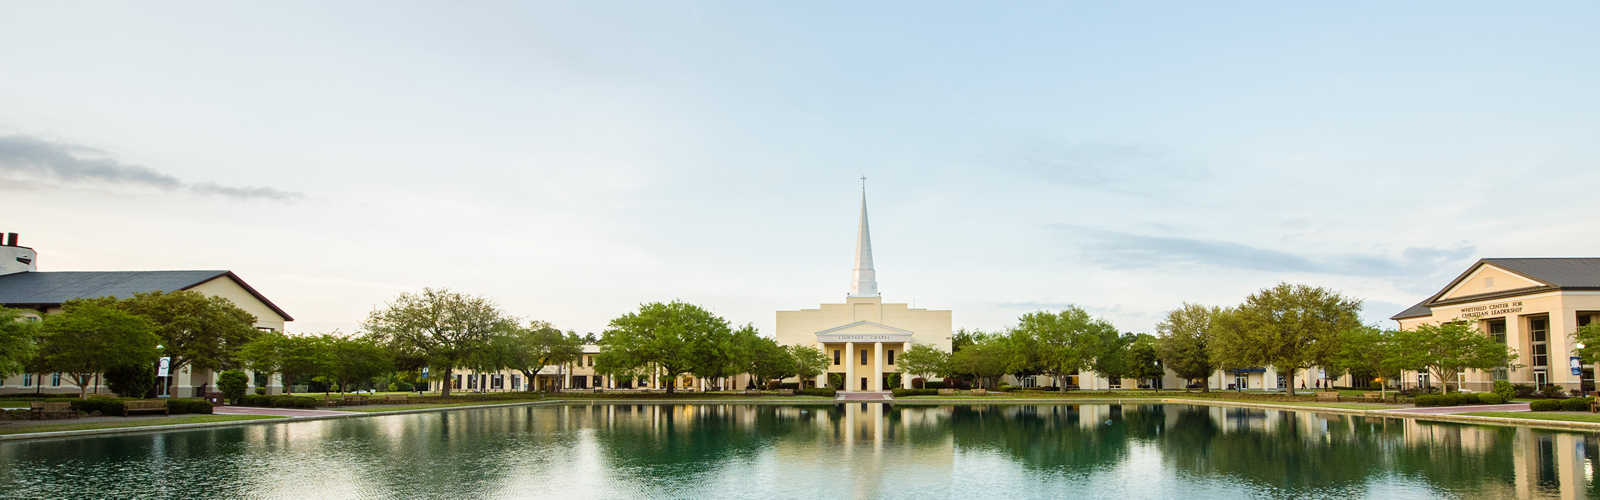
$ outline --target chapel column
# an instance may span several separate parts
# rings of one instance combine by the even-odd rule
[[[881,342],[874,342],[874,372],[872,375],[869,386],[874,391],[883,391],[883,374],[885,370],[884,357],[884,344]]]
[[[903,373],[901,377],[902,388],[907,389],[913,388],[912,381],[915,375],[907,373]],[[911,349],[911,342],[903,342],[900,354],[902,357]]]
[[[844,362],[846,371],[845,375],[846,381],[842,389],[853,391],[858,387],[857,383],[856,370],[855,349],[854,342],[845,342]]]
[[[815,384],[817,388],[827,387],[827,382],[829,371],[830,370],[825,368],[816,378]],[[824,343],[818,341],[816,348],[824,353],[827,358],[831,361],[831,356],[827,356],[828,352]]]

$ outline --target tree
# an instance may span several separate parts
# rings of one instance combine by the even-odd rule
[[[423,358],[443,372],[441,394],[447,397],[450,393],[453,369],[482,356],[499,337],[512,334],[518,327],[517,322],[503,313],[491,299],[440,289],[424,288],[420,293],[403,293],[385,308],[373,311],[362,325],[364,332],[401,355]]]
[[[279,374],[285,394],[291,394],[296,376],[324,374],[330,370],[334,355],[328,342],[328,337],[319,335],[288,335],[278,332],[264,332],[260,337],[241,348],[238,358],[247,369],[266,374]]]
[[[1396,379],[1401,376],[1403,365],[1402,355],[1397,344],[1397,332],[1385,330],[1372,326],[1363,326],[1351,330],[1345,333],[1339,352],[1334,358],[1332,364],[1336,369],[1354,374],[1374,377],[1380,379],[1380,394],[1386,399],[1387,380]]]
[[[980,387],[993,387],[992,379],[1008,372],[1010,367],[1014,366],[1015,351],[1009,337],[998,335],[980,333],[973,336],[974,341],[963,349],[951,355],[949,364],[952,372],[971,375],[978,380]]]
[[[247,392],[249,379],[247,375],[241,371],[235,370],[228,370],[219,374],[217,381],[217,387],[227,397],[230,402],[236,404]]]
[[[109,390],[123,397],[143,397],[154,387],[156,367],[155,362],[141,364],[132,364],[113,367],[103,373],[103,377]]]
[[[21,310],[0,307],[0,380],[23,372],[25,363],[34,357],[36,350],[37,323],[24,318]]]
[[[1108,321],[1091,317],[1086,311],[1076,306],[1069,306],[1058,313],[1041,311],[1024,314],[1020,319],[1019,325],[1011,330],[1013,337],[1018,337],[1020,354],[1027,359],[1026,364],[1055,379],[1061,391],[1066,392],[1068,375],[1093,367],[1102,356],[1104,338],[1117,338],[1117,331]]]
[[[1158,355],[1167,368],[1188,382],[1207,379],[1214,373],[1217,367],[1210,358],[1209,347],[1213,333],[1215,318],[1225,313],[1221,308],[1185,303],[1181,308],[1168,312],[1166,319],[1156,326],[1161,337],[1157,345]],[[1209,392],[1210,384],[1205,383],[1201,392]]]
[[[113,368],[128,365],[152,366],[157,358],[157,337],[148,321],[141,317],[93,302],[73,300],[63,305],[63,311],[46,317],[41,328],[41,341],[40,357],[45,371],[61,372],[67,374],[72,383],[80,388],[80,398],[87,399],[88,386],[101,374]]]
[[[793,375],[797,372],[796,363],[788,350],[776,343],[773,339],[757,336],[750,340],[747,349],[749,367],[748,371],[754,379],[760,381],[763,387],[773,380],[779,380]]]
[[[831,359],[825,352],[813,346],[797,345],[788,346],[789,354],[794,363],[795,373],[801,380],[801,387],[804,387],[804,381],[813,379],[825,372],[831,364]]]
[[[1115,329],[1106,329],[1098,332],[1100,346],[1094,358],[1091,368],[1097,374],[1108,379],[1112,377],[1129,377],[1127,359],[1130,347],[1137,337],[1132,333],[1119,335]]]
[[[1574,333],[1574,345],[1582,345],[1582,348],[1575,349],[1576,353],[1580,358],[1589,362],[1593,363],[1600,358],[1600,321],[1593,321],[1588,324],[1578,328]]]
[[[380,340],[369,336],[344,337],[333,335],[324,335],[322,343],[327,347],[328,361],[321,374],[338,386],[341,394],[347,391],[349,385],[367,382],[380,375],[393,371],[394,365]]]
[[[1281,375],[1291,380],[1299,370],[1328,364],[1338,350],[1340,333],[1359,326],[1360,300],[1347,298],[1329,289],[1282,283],[1248,296],[1243,304],[1229,314],[1223,315],[1210,346],[1210,356],[1225,368],[1240,368],[1252,366],[1271,366]],[[1287,384],[1287,393],[1293,396],[1293,384]]]
[[[1161,379],[1165,374],[1165,370],[1161,366],[1156,347],[1158,341],[1156,337],[1146,334],[1138,334],[1129,346],[1123,375],[1138,380],[1149,379],[1153,381]],[[1159,384],[1152,382],[1152,388]]]
[[[208,370],[232,368],[237,365],[236,355],[239,349],[261,334],[255,327],[256,318],[224,298],[211,296],[188,290],[180,290],[168,293],[159,292],[135,293],[133,297],[121,300],[110,297],[92,299],[104,305],[113,305],[125,311],[142,316],[151,322],[162,346],[162,354],[170,358],[170,371],[175,374],[185,367]],[[176,376],[166,379],[169,387],[176,383]]]
[[[682,374],[689,373],[705,360],[695,351],[709,349],[703,344],[713,338],[732,336],[732,330],[727,321],[700,307],[678,301],[667,303],[649,303],[641,305],[640,309],[612,320],[601,338],[601,352],[598,357],[597,368],[603,366],[610,373],[652,374],[668,381],[675,380]],[[667,393],[673,393],[675,384],[667,383]]]
[[[1444,392],[1448,393],[1448,382],[1456,379],[1457,375],[1469,369],[1490,370],[1507,367],[1518,357],[1504,344],[1486,335],[1466,322],[1457,321],[1440,325],[1424,324],[1413,330],[1397,332],[1394,336],[1394,344],[1399,355],[1398,364],[1405,369],[1430,373],[1444,385]]]
[[[511,335],[500,337],[497,350],[504,359],[503,365],[520,372],[527,378],[526,391],[534,391],[536,378],[544,367],[569,364],[581,360],[583,352],[583,339],[571,332],[564,333],[544,321],[531,321],[527,326],[516,329]]]
[[[748,324],[734,331],[726,332],[719,329],[714,329],[695,341],[690,352],[690,372],[702,379],[718,380],[717,387],[722,385],[720,381],[748,371],[751,360],[752,351],[762,339],[753,325]]]
[[[941,376],[950,373],[950,354],[928,344],[916,344],[896,358],[897,370],[903,374],[926,379],[936,376]]]

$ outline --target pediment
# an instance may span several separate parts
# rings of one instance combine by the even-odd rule
[[[1523,275],[1510,271],[1487,262],[1481,262],[1447,287],[1434,301],[1450,300],[1522,289],[1545,286],[1546,284]]]
[[[909,335],[914,332],[868,321],[860,321],[854,323],[817,332],[816,333],[820,335],[827,334],[849,334],[853,335],[864,334],[900,334]]]

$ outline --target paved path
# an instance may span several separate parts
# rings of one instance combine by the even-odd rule
[[[842,392],[836,397],[836,401],[867,402],[877,402],[893,400],[892,393],[888,392]]]
[[[326,416],[349,415],[356,412],[321,410],[313,410],[278,408],[267,408],[232,406],[223,406],[212,409],[215,414],[236,415],[260,415],[290,417],[313,417]]]
[[[1422,414],[1440,415],[1470,412],[1499,411],[1529,411],[1529,403],[1512,403],[1508,404],[1464,406],[1409,408],[1403,409],[1385,410],[1393,413]]]

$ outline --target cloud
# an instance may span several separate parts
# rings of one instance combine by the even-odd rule
[[[1162,191],[1167,187],[1185,185],[1211,177],[1209,172],[1189,165],[1166,151],[1146,145],[1093,142],[1062,144],[1035,141],[1027,144],[1014,144],[1006,148],[1010,150],[1002,162],[1012,169],[1055,183],[1135,194],[1145,194]]]
[[[1411,247],[1401,252],[1399,258],[1365,254],[1325,255],[1302,255],[1226,241],[1171,237],[1149,236],[1102,230],[1062,224],[1053,228],[1087,238],[1086,248],[1096,263],[1113,268],[1148,268],[1181,265],[1203,265],[1274,272],[1299,272],[1368,277],[1407,278],[1433,277],[1441,272],[1458,267],[1478,250],[1471,244],[1451,248]]]
[[[280,201],[291,201],[305,198],[303,194],[266,187],[231,187],[209,182],[189,184],[176,177],[145,166],[124,163],[106,156],[104,151],[79,145],[52,142],[22,135],[0,136],[0,175],[16,180],[50,181],[63,184],[95,184],[121,187],[150,188],[168,191],[185,190],[201,196],[218,196],[237,199],[262,199]]]

